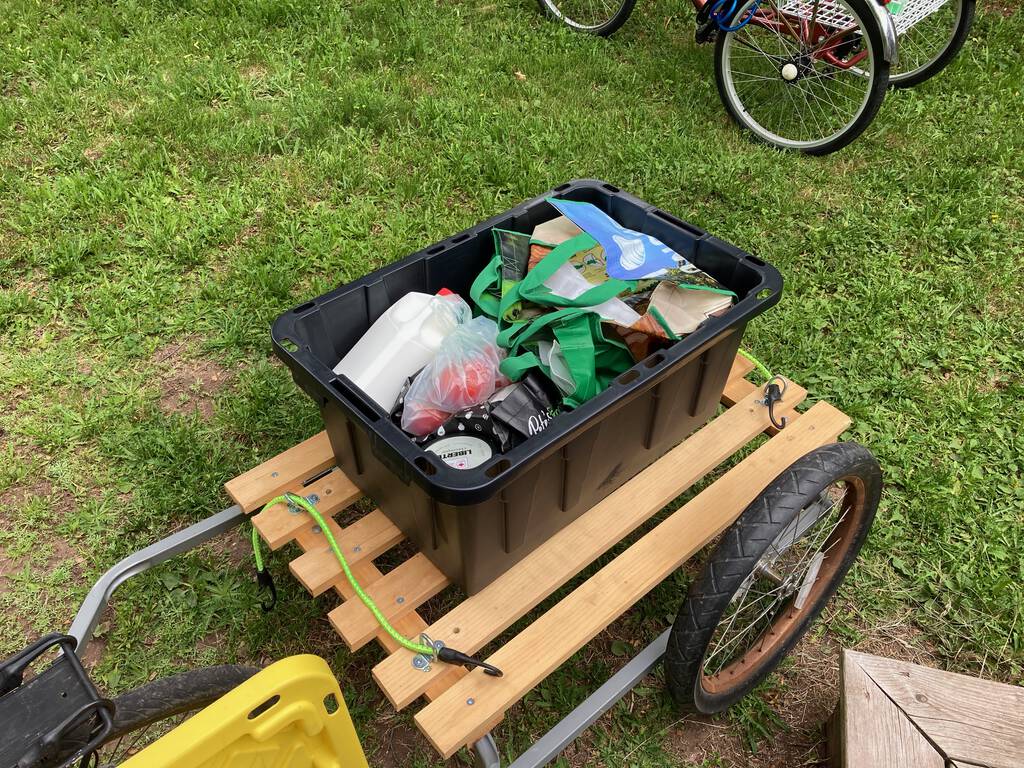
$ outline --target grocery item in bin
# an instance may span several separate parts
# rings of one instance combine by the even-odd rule
[[[461,297],[445,289],[436,295],[414,292],[408,293],[386,310],[333,369],[335,374],[344,375],[387,412],[391,410],[406,379],[432,360],[446,337],[456,328],[470,319],[472,311]]]
[[[679,256],[669,247],[653,236],[623,227],[599,208],[589,203],[551,198],[547,201],[580,228],[596,239],[605,251],[608,277],[624,280],[634,280],[653,277],[675,267]]]
[[[415,440],[424,449],[437,455],[450,466],[459,469],[474,469],[494,455],[506,452],[514,445],[514,437],[509,428],[491,416],[492,407],[489,402],[485,402],[451,415],[446,421],[430,433]]]
[[[530,269],[554,247],[582,233],[580,228],[565,216],[559,216],[554,219],[541,223],[534,228],[530,241],[530,254],[528,266]]]
[[[529,371],[520,382],[508,385],[494,393],[488,401],[449,415],[433,411],[423,418],[422,424],[444,422],[431,428],[426,434],[412,438],[419,446],[436,454],[452,467],[460,469],[473,469],[494,455],[504,453],[527,438],[544,430],[559,410],[558,405],[559,398],[547,380],[539,372]],[[391,417],[396,424],[401,424],[406,395],[412,383],[411,377],[403,388]]]
[[[425,434],[446,420],[450,414],[438,409],[422,408],[418,413],[416,419],[417,423],[411,426],[419,433]],[[391,421],[401,428],[405,404],[405,398],[419,372],[407,379],[400,391],[395,405],[391,413]]]
[[[708,318],[722,314],[732,306],[733,298],[731,294],[723,291],[704,290],[683,287],[669,281],[662,281],[648,294],[649,298],[635,301],[634,306],[644,311],[644,316],[639,324],[632,326],[635,330],[641,330],[656,336],[679,337],[693,332]]]
[[[402,429],[416,436],[425,435],[442,424],[449,415],[486,401],[507,380],[499,371],[499,365],[505,354],[496,343],[498,328],[494,321],[486,317],[477,317],[459,326],[444,339],[434,359],[417,374],[405,395],[401,421]]]
[[[536,370],[526,372],[520,381],[505,388],[495,394],[490,401],[492,421],[505,425],[515,432],[521,438],[528,438],[545,430],[550,422],[559,412],[557,392],[553,392],[547,379]]]

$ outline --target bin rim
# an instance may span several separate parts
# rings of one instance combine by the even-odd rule
[[[405,483],[414,482],[438,502],[458,506],[482,503],[596,422],[606,410],[618,408],[647,391],[675,369],[703,353],[730,333],[741,332],[748,321],[780,301],[784,284],[780,273],[770,264],[599,179],[574,179],[470,228],[284,312],[271,325],[273,351],[290,368],[297,382],[314,396],[321,408],[332,403],[370,435],[375,454]],[[695,238],[697,256],[702,242],[722,249],[758,273],[760,281],[722,317],[708,319],[698,329],[666,349],[655,352],[618,376],[607,389],[578,408],[554,418],[545,429],[504,454],[496,454],[476,468],[461,471],[444,463],[438,456],[419,446],[390,420],[390,416],[344,376],[339,376],[303,342],[296,326],[306,316],[320,312],[320,305],[379,280],[413,263],[459,242],[552,197],[587,188],[597,188],[641,207],[644,213],[653,213],[673,226],[682,228]]]

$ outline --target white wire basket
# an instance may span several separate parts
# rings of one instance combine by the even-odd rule
[[[846,8],[834,0],[791,0],[783,0],[778,7],[780,12],[793,15],[808,21],[815,17],[815,5],[817,5],[817,22],[824,26],[839,29],[849,28],[855,25]],[[893,0],[887,7],[893,20],[898,35],[902,35],[946,4],[950,0]]]

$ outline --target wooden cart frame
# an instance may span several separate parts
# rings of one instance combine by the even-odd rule
[[[303,552],[289,564],[293,575],[315,596],[332,590],[343,600],[327,617],[352,651],[376,640],[389,654],[373,668],[373,677],[395,709],[405,709],[424,697],[428,703],[415,714],[415,722],[437,751],[446,759],[463,747],[473,748],[478,766],[498,768],[501,760],[491,733],[509,708],[732,523],[765,486],[807,452],[836,440],[851,422],[847,416],[823,401],[800,413],[796,409],[807,395],[799,385],[789,381],[775,414],[787,416],[788,426],[780,432],[772,427],[761,389],[745,378],[754,366],[737,356],[723,394],[724,410],[712,421],[578,518],[477,594],[465,599],[428,626],[418,607],[450,585],[448,579],[420,552],[383,574],[373,561],[406,538],[380,510],[373,510],[342,528],[331,519],[363,497],[353,483],[338,469],[326,434],[322,432],[228,482],[225,487],[235,505],[131,556],[109,570],[92,588],[70,630],[82,653],[108,600],[123,581],[250,518],[272,550],[294,541]],[[412,638],[424,633],[475,655],[561,587],[700,480],[716,470],[763,432],[772,436],[511,638],[485,660],[505,671],[501,679],[432,661],[398,646],[355,596],[319,528],[299,509],[280,504],[259,513],[266,501],[287,491],[304,494],[324,514],[355,575],[397,630]],[[547,763],[634,686],[662,658],[668,635],[667,630],[512,764],[513,768],[535,768]]]

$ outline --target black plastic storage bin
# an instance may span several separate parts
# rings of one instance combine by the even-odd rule
[[[273,346],[300,386],[319,404],[339,468],[450,578],[472,595],[557,532],[713,417],[747,321],[780,300],[782,278],[772,266],[602,181],[578,179],[281,315],[272,328]],[[434,293],[445,287],[468,298],[471,282],[494,254],[492,227],[527,232],[559,214],[545,199],[551,196],[593,203],[625,226],[654,235],[738,294],[737,304],[725,315],[711,320],[669,348],[653,354],[623,374],[604,392],[572,412],[559,415],[541,434],[471,470],[456,470],[417,445],[349,380],[331,370],[386,309],[409,291]]]

